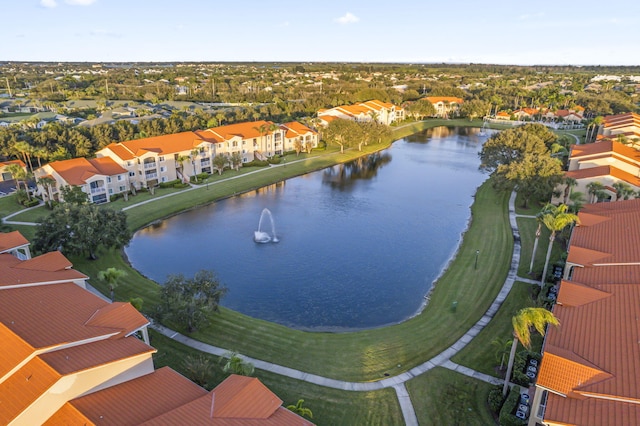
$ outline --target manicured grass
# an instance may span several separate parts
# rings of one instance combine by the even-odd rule
[[[148,191],[139,191],[134,195],[130,195],[128,201],[125,201],[124,198],[120,198],[112,202],[108,203],[100,204],[100,207],[113,209],[114,210],[120,210],[123,208],[151,199],[157,198],[161,196],[182,191],[183,191],[187,188],[182,188],[178,189],[174,188],[156,188],[153,195]]]
[[[36,208],[35,208],[20,213],[10,219],[12,221],[28,222],[32,222],[36,223],[48,215],[50,211],[47,206],[41,206]]]
[[[12,194],[6,196],[0,197],[0,216],[5,217],[10,214],[24,209],[24,206],[20,205],[16,200],[16,194]]]
[[[453,357],[452,361],[489,375],[500,377],[496,369],[500,364],[500,359],[496,359],[496,353],[498,349],[491,342],[496,338],[501,342],[513,339],[511,318],[522,308],[533,306],[533,301],[531,297],[532,284],[520,282],[515,282],[513,288],[504,302],[494,317],[484,329],[460,352]],[[505,367],[508,357],[508,353],[505,359]]]
[[[411,398],[420,425],[479,425],[483,426],[496,424],[487,406],[487,398],[492,385],[443,368],[438,367],[407,382],[406,386]]]
[[[192,334],[194,338],[254,357],[321,375],[344,380],[363,381],[382,379],[385,373],[396,375],[431,358],[453,343],[477,321],[490,305],[503,283],[509,266],[513,242],[507,218],[508,193],[496,193],[488,182],[479,188],[472,209],[472,224],[466,235],[456,258],[436,285],[429,304],[423,313],[398,325],[352,333],[313,333],[294,330],[272,323],[251,318],[226,309],[212,317],[212,326]],[[145,311],[151,312],[157,299],[157,284],[146,280],[126,265],[117,252],[107,252],[97,261],[92,262],[84,259],[72,259],[76,268],[95,278],[98,270],[113,266],[129,271],[128,283],[116,289],[116,297],[123,300],[139,295],[145,300]],[[475,251],[480,249],[479,268],[474,270]],[[453,301],[459,302],[456,312],[449,310]],[[197,194],[202,189],[170,198]]]
[[[310,408],[313,413],[313,422],[319,425],[403,425],[402,415],[395,392],[392,388],[371,392],[354,392],[332,389],[289,378],[262,370],[256,370],[255,375],[259,379],[282,400],[284,406],[294,404],[301,398],[305,400],[304,406]],[[197,351],[150,330],[151,344],[159,350],[154,356],[155,367],[159,368],[167,365],[184,374],[183,361],[188,355],[200,355]],[[214,366],[209,388],[213,388],[225,379],[226,375],[222,372],[218,356],[208,355]]]
[[[521,194],[517,194],[515,205],[516,214],[521,215],[529,215],[534,216],[541,211],[544,206],[549,202],[549,199],[544,199],[530,198],[528,204],[527,208],[523,207],[524,200]]]

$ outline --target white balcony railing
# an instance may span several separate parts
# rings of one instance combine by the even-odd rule
[[[201,167],[205,167],[210,165],[211,163],[212,162],[208,159],[206,159],[201,160]]]
[[[106,193],[106,191],[105,187],[99,187],[95,188],[94,187],[90,188],[91,195],[101,194]]]
[[[157,179],[158,175],[157,173],[147,173],[146,172],[145,177],[146,180]]]
[[[153,163],[144,163],[144,168],[145,170],[148,169],[156,168],[156,162],[151,162]]]

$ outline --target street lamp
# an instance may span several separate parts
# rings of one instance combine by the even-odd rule
[[[476,250],[475,263],[474,269],[477,269],[478,262],[479,250]]]

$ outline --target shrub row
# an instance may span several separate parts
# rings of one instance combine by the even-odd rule
[[[515,415],[516,408],[519,402],[520,398],[520,386],[513,386],[508,395],[504,403],[500,412],[499,421],[501,426],[527,426],[527,421],[519,419]]]

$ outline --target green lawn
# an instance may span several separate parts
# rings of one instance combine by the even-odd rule
[[[255,376],[259,379],[283,401],[283,405],[295,404],[300,397],[305,400],[304,406],[310,408],[314,414],[313,421],[318,425],[403,425],[403,418],[395,392],[392,388],[370,392],[355,392],[332,389],[289,378],[261,370],[256,370]],[[187,356],[200,354],[198,352],[151,330],[150,332],[151,344],[159,350],[154,356],[154,362],[156,369],[168,365],[184,374],[183,361]],[[226,377],[219,366],[219,357],[208,355],[214,365],[210,388],[214,387]]]
[[[0,216],[5,217],[8,215],[24,209],[24,206],[20,205],[16,200],[16,194],[0,197]]]
[[[479,188],[472,211],[473,219],[456,258],[448,270],[437,283],[429,305],[423,313],[403,323],[388,327],[352,333],[316,333],[297,331],[272,323],[251,318],[226,309],[215,315],[211,326],[193,334],[194,338],[228,349],[232,349],[250,356],[325,376],[344,380],[367,381],[383,378],[385,374],[395,375],[428,360],[453,343],[482,316],[503,284],[510,262],[513,241],[507,219],[508,193],[496,193],[488,182]],[[132,296],[141,296],[145,302],[145,310],[150,312],[158,298],[156,284],[146,279],[130,268],[117,252],[102,253],[100,260],[72,259],[76,268],[94,278],[98,270],[113,266],[129,271],[128,283],[116,289],[116,297],[125,300]],[[476,250],[480,250],[480,268],[475,271],[473,267]],[[176,198],[206,191],[202,189],[171,197]],[[455,313],[449,309],[453,301],[459,302]],[[92,280],[102,291],[107,292],[102,283]]]
[[[536,220],[532,218],[517,218],[517,221],[521,237],[521,258],[518,270],[518,276],[536,279],[540,279],[543,269],[549,242],[550,231],[543,225],[541,229],[541,233],[534,261],[533,271],[531,275],[528,274],[535,237],[535,234],[538,224]],[[550,264],[558,260],[564,251],[560,243],[556,240],[552,249]]]
[[[487,406],[487,400],[491,385],[446,369],[438,367],[407,382],[406,386],[411,398],[420,425],[465,425],[476,425],[483,426],[496,424]]]
[[[47,206],[41,206],[20,213],[10,219],[11,221],[30,222],[38,222],[49,214],[50,211]]]
[[[516,282],[508,296],[494,317],[484,329],[460,352],[453,357],[452,361],[489,375],[499,377],[496,367],[500,365],[500,359],[496,360],[496,351],[498,350],[491,342],[497,337],[501,343],[507,340],[512,341],[512,329],[511,318],[521,309],[525,307],[533,306],[533,301],[531,297],[531,284]]]

